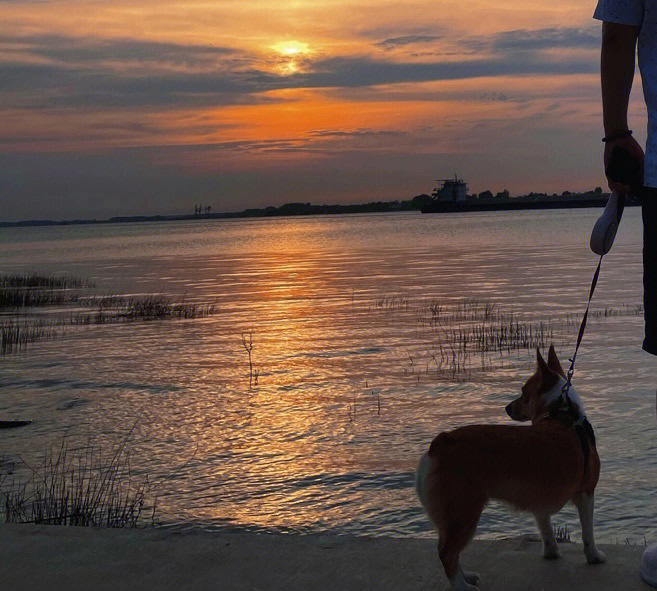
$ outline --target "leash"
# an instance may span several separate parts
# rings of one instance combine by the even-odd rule
[[[593,295],[597,285],[601,268],[602,261],[604,254],[601,255],[596,269],[593,276],[586,308],[582,321],[580,325],[574,353],[570,360],[570,366],[566,375],[566,382],[563,387],[560,396],[559,402],[560,404],[565,400],[569,411],[572,411],[572,403],[568,394],[570,389],[577,355],[586,327],[590,307]]]
[[[603,257],[611,249],[623,212],[625,204],[625,196],[613,190],[602,215],[595,224],[591,237],[590,245],[593,252],[600,255],[597,267],[593,276],[586,308],[579,330],[574,353],[570,359],[570,365],[566,377],[566,382],[563,387],[559,399],[559,406],[565,401],[569,412],[572,413],[572,403],[568,394],[571,384],[576,358],[586,327],[591,301],[598,282]],[[584,416],[583,421],[587,422]]]
[[[554,418],[562,417],[566,424],[574,428],[581,445],[584,459],[584,474],[588,466],[590,446],[589,440],[595,446],[595,435],[592,427],[585,415],[581,415],[574,409],[569,395],[576,358],[586,327],[590,307],[593,295],[598,282],[602,261],[604,254],[601,254],[592,280],[585,312],[579,328],[575,349],[573,355],[569,360],[570,366],[566,375],[566,381],[562,388],[559,398],[551,415]]]

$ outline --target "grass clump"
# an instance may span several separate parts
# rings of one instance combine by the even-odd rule
[[[5,355],[19,350],[25,347],[30,343],[43,339],[55,338],[57,335],[57,329],[51,324],[42,319],[10,319],[8,320],[0,321],[0,354]]]
[[[0,276],[0,288],[36,288],[59,289],[66,289],[82,287],[91,287],[93,284],[82,278],[71,276],[50,276],[34,274],[8,274]]]
[[[554,339],[554,330],[551,322],[522,322],[512,317],[508,317],[491,324],[481,323],[449,331],[450,342],[456,348],[466,351],[468,347],[475,352],[492,352],[507,353],[520,350],[532,350],[538,347],[544,348]]]
[[[129,319],[151,320],[172,318],[179,319],[190,319],[209,316],[214,313],[214,306],[181,302],[177,303],[167,296],[159,295],[147,295],[149,296],[126,298],[122,306],[124,316]]]
[[[143,526],[153,522],[156,506],[155,500],[150,501],[150,484],[147,476],[137,477],[131,473],[128,442],[132,429],[125,439],[113,448],[109,454],[103,454],[100,446],[91,443],[81,448],[71,448],[65,435],[58,449],[47,448],[40,466],[34,467],[21,460],[29,475],[25,480],[15,480],[6,469],[3,475],[0,466],[0,509],[3,513],[5,522],[122,528]],[[150,513],[150,520],[146,519],[146,513]]]
[[[558,543],[570,543],[572,542],[569,529],[567,524],[563,526],[558,526],[555,524],[553,524],[553,531],[555,538]]]
[[[70,323],[79,325],[116,323],[120,322],[202,318],[215,314],[215,306],[208,304],[177,302],[170,297],[159,294],[140,296],[111,296],[94,298],[87,301],[88,305],[95,309],[91,312],[78,312],[71,316]]]
[[[494,302],[472,298],[441,301],[434,299],[423,302],[413,308],[404,297],[378,297],[376,309],[404,314],[408,309],[414,316],[416,337],[425,341],[430,347],[421,363],[424,374],[464,381],[470,379],[474,371],[479,375],[489,371],[507,359],[516,364],[520,353],[533,351],[537,348],[545,349],[551,343],[571,339],[582,318],[580,312],[535,319],[534,312],[519,313],[513,310],[504,310]],[[610,318],[643,315],[643,306],[636,304],[622,304],[618,306],[592,309],[589,314],[589,322],[603,322]],[[419,379],[418,370],[411,359],[410,366],[404,367],[404,375],[411,375]],[[493,363],[493,356],[498,359]]]
[[[154,294],[127,296],[121,295],[98,295],[89,290],[95,285],[85,279],[71,276],[50,276],[35,274],[0,275],[0,355],[14,353],[37,341],[55,338],[71,325],[95,325],[126,322],[204,318],[215,313],[215,305],[177,301],[171,297],[161,294]],[[47,306],[55,309],[45,311],[35,309]]]
[[[80,298],[80,288],[89,288],[93,285],[84,279],[70,276],[50,276],[35,274],[9,274],[0,276],[0,308],[21,308],[43,306],[57,306],[76,301]]]

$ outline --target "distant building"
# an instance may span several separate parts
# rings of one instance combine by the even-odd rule
[[[437,182],[443,183],[439,188],[435,188],[432,194],[432,197],[440,201],[465,201],[467,198],[467,185],[463,180],[458,178],[455,173],[454,179],[438,179]]]

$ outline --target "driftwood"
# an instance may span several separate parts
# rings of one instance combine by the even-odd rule
[[[21,420],[1,421],[0,419],[0,429],[7,429],[20,427],[28,425],[32,423],[32,420]]]

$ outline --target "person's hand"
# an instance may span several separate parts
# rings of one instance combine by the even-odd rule
[[[643,165],[644,157],[644,151],[636,140],[632,136],[628,136],[611,141],[605,143],[604,160],[605,171],[607,169],[612,150],[615,146],[619,146],[627,151],[637,160]],[[611,191],[615,190],[623,194],[628,194],[632,191],[631,187],[622,183],[613,181],[608,178],[608,185]]]

